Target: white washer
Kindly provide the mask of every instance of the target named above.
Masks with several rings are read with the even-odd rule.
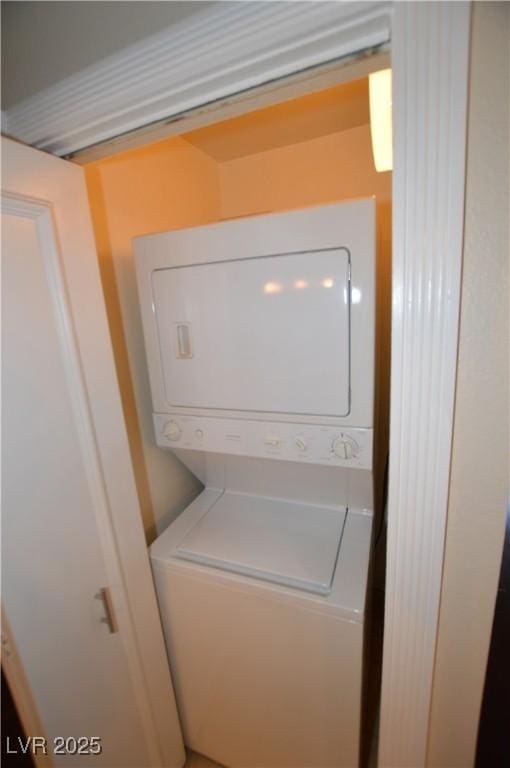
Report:
[[[152,545],[151,558],[186,743],[195,750],[227,766],[289,766],[357,766],[358,762],[361,705],[364,614],[372,516],[360,510],[302,505],[207,488]]]
[[[135,242],[138,282],[153,399],[156,440],[162,448],[171,448],[205,484],[205,489],[151,546],[151,559],[186,744],[226,766],[249,768],[356,766],[359,759],[365,608],[372,530],[373,371],[374,359],[374,200],[365,200],[289,213],[264,216],[142,238]]]

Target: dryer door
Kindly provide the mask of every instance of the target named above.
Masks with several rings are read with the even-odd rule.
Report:
[[[216,262],[157,270],[152,273],[153,296],[168,406],[278,414],[344,416],[349,413],[350,365],[350,311],[349,252],[342,248]]]

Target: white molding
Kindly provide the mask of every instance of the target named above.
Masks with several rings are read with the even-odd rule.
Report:
[[[256,2],[218,3],[84,69],[8,109],[5,115],[4,131],[16,139],[58,155],[64,155],[109,139],[274,80],[364,50],[382,45],[389,40],[391,3],[379,2]]]
[[[425,766],[437,631],[447,511],[457,354],[462,253],[470,17],[469,2],[405,3],[395,4],[392,38],[394,125],[392,343],[390,454],[386,598],[379,765],[387,768]]]

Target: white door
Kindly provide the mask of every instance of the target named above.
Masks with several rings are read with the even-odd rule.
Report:
[[[147,560],[141,527],[134,523],[126,503],[124,534],[115,530],[119,492],[134,491],[131,464],[126,460],[115,480],[122,488],[109,490],[108,462],[118,451],[117,442],[125,437],[103,309],[82,171],[76,166],[2,139],[4,173],[2,183],[2,338],[3,356],[2,427],[2,600],[12,643],[43,731],[48,743],[48,752],[55,764],[139,768],[156,765],[182,765],[184,754],[163,646],[147,564],[132,599],[125,586],[134,562]],[[141,660],[135,632],[151,627],[150,659]],[[162,692],[151,690],[150,674],[168,680],[163,705],[155,712],[154,701]],[[144,615],[136,615],[136,602],[144,585]],[[17,684],[11,673],[15,696]]]

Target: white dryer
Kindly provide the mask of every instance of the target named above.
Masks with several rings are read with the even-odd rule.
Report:
[[[189,747],[227,766],[253,768],[357,766],[359,757],[365,606],[371,543],[373,498],[372,477],[374,378],[374,323],[375,205],[370,199],[263,216],[140,238],[135,241],[138,284],[153,399],[156,440],[161,447],[173,450],[204,483],[205,489],[151,546],[151,559],[185,739]]]

